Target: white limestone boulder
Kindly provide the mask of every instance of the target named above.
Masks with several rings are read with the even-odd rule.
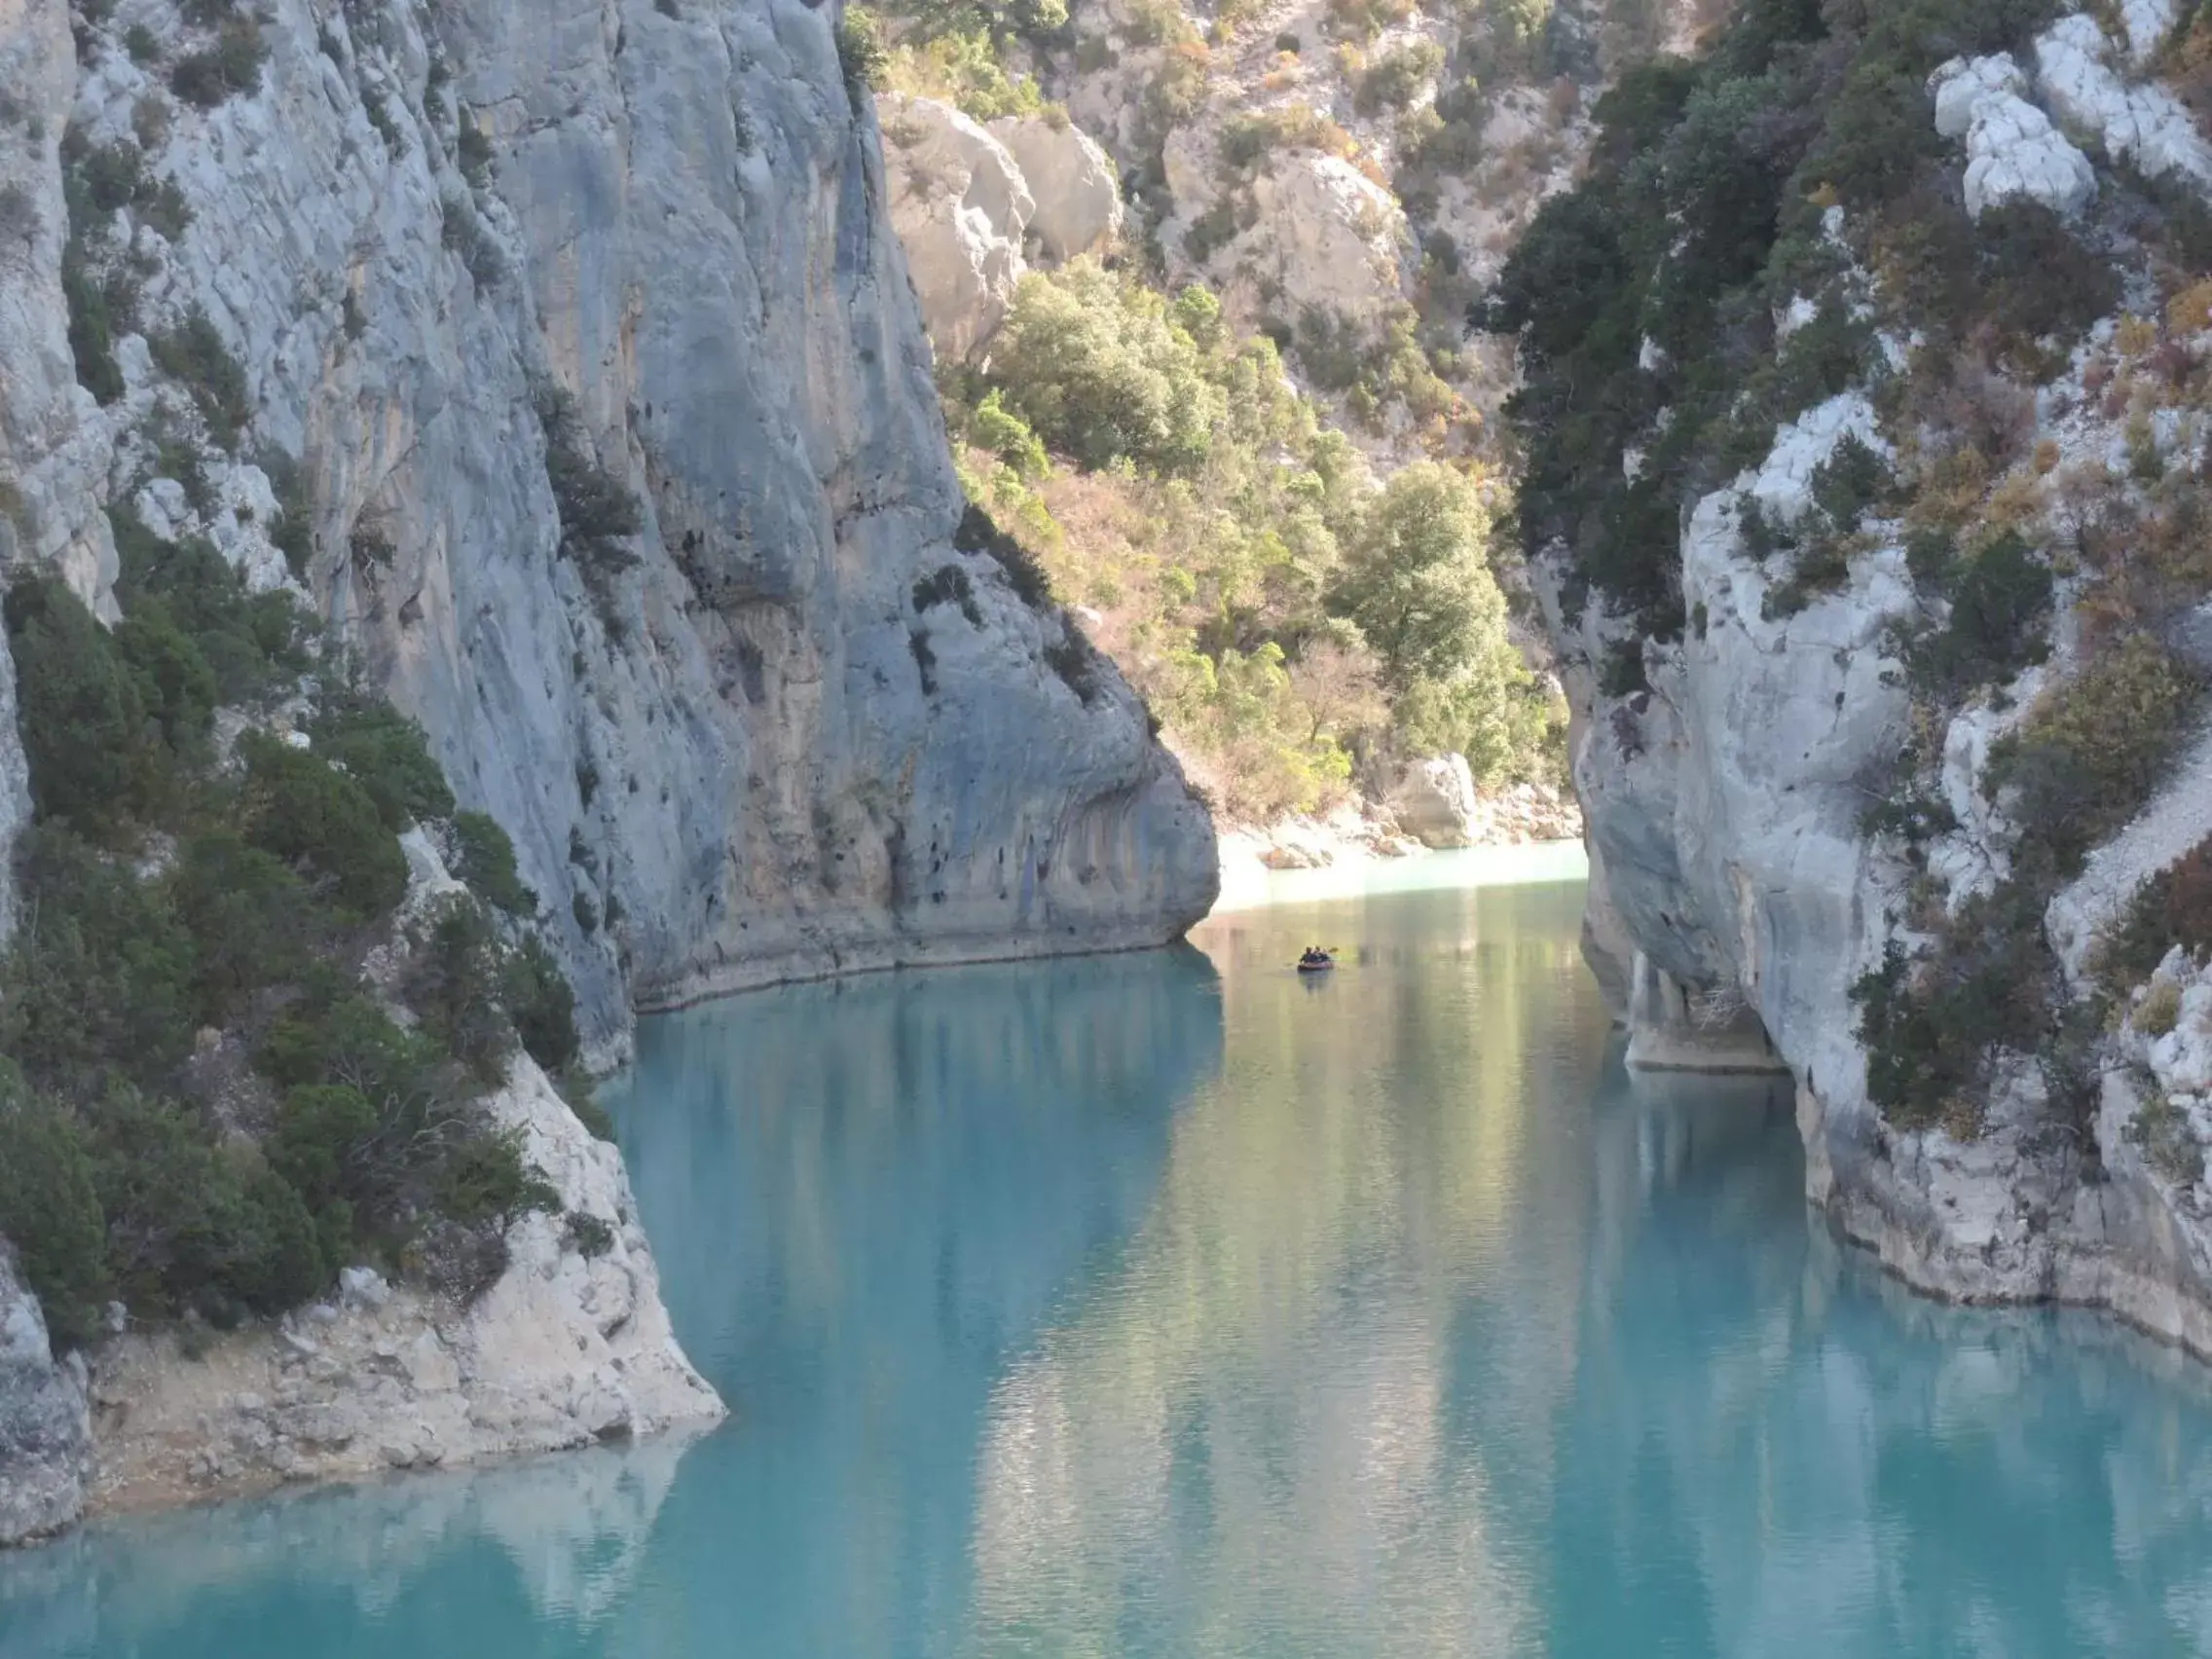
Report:
[[[965,361],[988,340],[1003,320],[1016,285],[1027,270],[1022,243],[1036,205],[1019,167],[1004,144],[975,121],[948,105],[926,98],[887,97],[882,100],[885,162],[892,219],[905,251],[907,266],[932,344],[940,357]]]
[[[1463,848],[1477,842],[1480,795],[1464,756],[1455,753],[1417,761],[1409,766],[1388,800],[1404,830],[1430,849]]]
[[[1012,155],[1035,205],[1027,229],[1043,258],[1054,263],[1105,250],[1120,235],[1124,215],[1118,175],[1110,158],[1098,143],[1065,118],[1007,117],[990,123],[989,131]]]
[[[1263,285],[1272,276],[1292,315],[1315,309],[1357,320],[1399,295],[1406,218],[1393,196],[1342,158],[1313,152],[1299,152],[1281,157],[1255,180],[1253,189],[1259,224],[1250,252],[1258,262]]]
[[[2176,172],[2202,190],[2212,190],[2212,150],[2183,103],[2157,84],[2129,85],[2109,63],[2112,47],[2096,20],[2083,14],[2064,18],[2036,40],[2040,91],[2052,113],[2072,126],[2099,135],[2109,155],[2128,158],[2150,178]]]
[[[1954,58],[1937,69],[1930,80],[1938,132],[1949,137],[1964,136],[1968,158],[1964,194],[1969,213],[1977,218],[1990,207],[2017,198],[2038,202],[2063,214],[2076,213],[2095,196],[2095,178],[2089,162],[2036,105],[2026,100],[2021,73],[2008,54],[1972,59]]]
[[[1945,138],[1959,139],[1967,135],[1978,107],[1992,98],[2024,95],[2027,89],[2026,79],[2009,53],[1972,58],[1955,57],[1938,68],[1931,78],[1930,88],[1935,103],[1935,123],[1937,133]]]

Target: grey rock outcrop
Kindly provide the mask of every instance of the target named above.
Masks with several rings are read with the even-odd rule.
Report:
[[[1410,766],[1387,801],[1405,830],[1429,848],[1460,848],[1474,843],[1480,795],[1464,756],[1454,754],[1418,761]]]
[[[1777,523],[1802,511],[1812,472],[1847,434],[1879,448],[1871,406],[1845,393],[1780,429],[1763,464],[1695,503],[1681,538],[1682,605],[1693,622],[1679,642],[1642,645],[1645,689],[1603,695],[1591,671],[1622,639],[1595,601],[1570,623],[1551,595],[1545,604],[1575,711],[1574,762],[1593,860],[1587,948],[1629,1029],[1631,1069],[1786,1067],[1794,1084],[1810,1198],[1908,1284],[1959,1301],[2072,1301],[2106,1309],[2212,1356],[2212,1232],[2200,1159],[2187,1156],[2199,1119],[2212,1125],[2212,1051],[2201,1025],[2212,986],[2176,960],[2161,969],[2177,1010],[2166,1037],[2122,1027],[2083,1135],[2053,1128],[2045,1073],[2033,1054],[1998,1054],[1982,1132],[1964,1139],[1942,1126],[1907,1129],[1885,1121],[1871,1097],[1853,989],[1926,904],[1956,908],[2004,876],[2012,833],[1983,779],[1991,750],[2053,679],[2071,672],[2081,633],[2062,590],[2051,657],[1927,736],[1942,759],[1936,784],[1958,826],[1930,841],[1923,869],[1866,824],[1866,803],[1885,798],[1915,718],[1893,625],[1921,613],[1894,524],[1872,523],[1840,586],[1793,605],[1769,602],[1788,571],[1786,556],[1755,557],[1742,531],[1747,498]],[[2212,823],[2212,738],[2198,737],[2176,760],[2173,778],[2046,907],[2043,927],[2062,972],[2085,989],[2093,942],[2143,879],[2199,842]],[[2084,395],[2085,352],[2054,390],[2050,441],[2062,454],[2105,463],[2122,453],[2124,423]],[[2160,1103],[2185,1129],[2164,1158],[2143,1113]]]
[[[40,1539],[74,1525],[84,1508],[92,1458],[92,1438],[86,1367],[78,1354],[55,1359],[38,1302],[18,1276],[13,1251],[0,1239],[0,1548]]]
[[[516,1056],[508,1085],[489,1102],[496,1119],[521,1135],[526,1160],[543,1171],[564,1201],[562,1214],[527,1214],[506,1232],[507,1265],[486,1291],[466,1306],[412,1286],[389,1286],[370,1270],[349,1270],[334,1300],[302,1311],[278,1328],[204,1337],[198,1359],[180,1361],[173,1334],[127,1335],[102,1347],[94,1388],[102,1425],[92,1503],[126,1511],[258,1491],[285,1483],[355,1478],[638,1438],[719,1419],[723,1406],[676,1343],[619,1152],[590,1137],[527,1055]]]
[[[989,130],[1011,154],[1035,203],[1027,229],[1045,259],[1053,263],[1105,251],[1120,234],[1124,214],[1117,172],[1111,160],[1098,143],[1072,123],[1034,117],[1009,117],[990,122]]]
[[[1946,62],[1931,79],[1937,131],[1944,136],[1964,139],[1968,159],[1964,195],[1969,212],[1977,218],[1988,208],[2020,197],[2067,214],[2077,211],[2095,195],[2095,175],[2089,162],[2039,106],[2024,96],[2025,81],[2009,54]]]
[[[940,357],[956,363],[972,357],[995,333],[1025,272],[1024,240],[1037,206],[1021,168],[1001,139],[955,108],[935,99],[893,96],[882,104],[891,219],[899,235],[931,342]]]
[[[1388,794],[1386,805],[1400,829],[1431,850],[1574,839],[1582,827],[1576,805],[1550,785],[1522,783],[1485,793],[1478,785],[1464,755],[1450,753],[1410,763]]]

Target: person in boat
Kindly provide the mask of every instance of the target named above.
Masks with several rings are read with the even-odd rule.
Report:
[[[1298,966],[1309,968],[1325,967],[1331,965],[1332,960],[1328,953],[1314,946],[1309,945],[1304,950]]]

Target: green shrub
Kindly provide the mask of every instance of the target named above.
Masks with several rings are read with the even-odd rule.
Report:
[[[204,1123],[183,1106],[125,1088],[109,1090],[92,1112],[94,1180],[102,1209],[109,1219],[109,1268],[129,1304],[170,1313],[197,1310],[221,1323],[234,1322],[240,1312],[276,1313],[311,1296],[328,1279],[313,1226],[296,1192],[270,1171],[258,1152],[217,1147]]]
[[[919,613],[940,604],[956,606],[972,626],[982,627],[983,618],[975,599],[972,585],[965,570],[956,564],[945,564],[928,576],[917,578],[912,589],[912,605]]]
[[[151,1088],[165,1084],[189,1051],[193,946],[162,889],[108,859],[63,827],[41,826],[22,838],[16,855],[24,914],[5,960],[6,998],[0,998],[0,1047],[39,1088],[75,1092],[97,1088],[115,1072]]]
[[[2194,958],[2212,948],[2212,839],[2206,840],[2144,882],[2098,947],[2095,970],[2106,992],[2117,999],[2150,976],[2173,946],[2180,946]]]
[[[502,911],[522,918],[535,914],[538,896],[520,880],[513,844],[498,822],[483,812],[463,811],[453,815],[453,836],[456,852],[455,873],[484,900]]]
[[[1489,520],[1474,486],[1445,466],[1424,461],[1392,473],[1346,550],[1342,572],[1330,598],[1331,609],[1352,621],[1378,658],[1385,687],[1401,692],[1419,680],[1448,680],[1475,651],[1479,635],[1504,628],[1504,601],[1486,561]]]
[[[2133,1012],[2132,1020],[2137,1031],[2155,1039],[2170,1033],[2177,1023],[2181,1007],[2180,987],[2171,980],[2159,979],[2154,981]]]
[[[1094,702],[1101,692],[1095,656],[1088,642],[1075,633],[1072,629],[1061,639],[1048,643],[1043,648],[1043,659],[1086,707]]]
[[[127,502],[108,508],[122,569],[116,591],[129,616],[147,611],[152,604],[188,638],[214,675],[221,702],[247,704],[267,695],[309,666],[304,645],[310,624],[285,591],[247,596],[241,573],[228,565],[207,538],[190,535],[172,543],[162,542],[149,533]]]
[[[615,1239],[614,1229],[603,1219],[582,1211],[572,1211],[567,1217],[564,1235],[564,1247],[576,1251],[588,1260],[604,1256],[612,1248]]]
[[[168,749],[180,755],[195,751],[205,740],[219,694],[215,674],[195,643],[178,626],[165,605],[157,598],[141,602],[113,631],[114,645],[130,669],[141,706],[158,726]]]
[[[994,387],[975,409],[974,437],[977,444],[994,455],[1025,481],[1041,478],[1047,471],[1049,462],[1044,445],[1026,423],[1004,407],[1002,391]]]
[[[1836,443],[1829,457],[1815,469],[1811,482],[1811,498],[1838,530],[1847,532],[1856,528],[1866,511],[1882,502],[1895,488],[1895,472],[1881,455],[1852,432],[1846,431]]]
[[[422,1021],[424,1030],[449,1054],[461,1061],[476,1084],[493,1088],[504,1081],[507,1058],[514,1045],[514,1032],[502,1007],[504,952],[482,907],[472,902],[454,904],[439,918],[412,955],[404,995]]]
[[[1961,568],[1948,536],[1919,537],[1908,546],[1908,560],[1933,573],[1939,571],[1944,584],[1955,588],[1947,626],[1912,642],[1905,650],[1908,671],[1915,687],[1946,704],[1980,683],[2002,683],[2049,654],[2046,633],[2052,609],[2053,580],[2048,569],[2017,534],[2008,530]]]
[[[2125,1139],[2141,1149],[2147,1163],[2185,1189],[2193,1187],[2204,1177],[2205,1151],[2197,1141],[2185,1111],[2155,1091],[2123,1128]]]
[[[54,1101],[36,1096],[10,1068],[0,1072],[0,1235],[13,1243],[22,1278],[39,1298],[55,1347],[67,1350],[92,1340],[100,1330],[101,1309],[113,1291],[106,1265],[106,1226],[94,1182],[90,1139],[74,1115]]]
[[[2133,635],[2041,700],[2026,721],[1993,748],[1983,786],[1993,796],[2008,789],[2018,791],[2009,815],[2025,829],[2022,857],[2045,860],[2062,880],[2078,874],[2090,850],[2137,814],[2165,771],[2195,704],[2199,683],[2151,637]]]
[[[1051,274],[1025,276],[993,350],[993,371],[1008,406],[1051,448],[1066,452],[1085,467],[1103,468],[1121,460],[1164,472],[1188,471],[1203,461],[1224,409],[1222,395],[1203,373],[1199,350],[1160,296],[1084,257]]]
[[[1444,63],[1444,50],[1432,40],[1419,39],[1381,55],[1362,72],[1355,89],[1354,107],[1362,116],[1373,116],[1384,110],[1404,110],[1435,78]]]
[[[1859,1034],[1867,1053],[1867,1092],[1889,1123],[1909,1131],[1942,1125],[1959,1139],[1979,1133],[1991,1071],[2003,1051],[2034,1052],[2046,1037],[2055,967],[2040,928],[2043,891],[2016,880],[1968,902],[1934,958],[1915,967],[1893,940],[1881,966],[1856,982],[1851,997],[1859,1009]]]
[[[835,22],[835,45],[850,98],[857,108],[864,91],[884,89],[890,56],[883,43],[881,27],[871,13],[857,5],[848,5]]]
[[[103,405],[114,404],[128,389],[113,350],[118,333],[128,333],[134,322],[136,291],[127,278],[100,279],[90,270],[83,250],[74,238],[64,255],[61,283],[68,314],[68,337],[78,380]]]
[[[300,880],[282,861],[247,843],[230,830],[210,830],[194,836],[183,849],[170,884],[177,918],[191,938],[194,953],[193,987],[197,1017],[203,1024],[222,1025],[250,991],[294,980],[306,971],[311,944],[315,943],[313,908]]]
[[[562,533],[562,551],[575,562],[601,594],[615,575],[638,563],[638,555],[622,543],[638,533],[642,522],[639,502],[630,490],[588,452],[573,399],[565,389],[546,382],[535,390],[535,403],[546,443],[546,472],[556,502]]]
[[[315,752],[341,766],[374,805],[378,822],[395,833],[422,820],[448,817],[456,805],[441,769],[428,754],[424,728],[384,700],[353,687],[330,693],[310,731]]]
[[[20,579],[8,591],[4,610],[18,682],[18,722],[29,767],[33,805],[42,820],[68,820],[89,835],[103,836],[147,798],[153,760],[144,736],[147,715],[132,673],[114,642],[71,592],[53,577]]]
[[[259,733],[248,733],[239,747],[247,763],[247,780],[241,806],[246,838],[253,845],[288,864],[344,915],[358,921],[380,916],[396,906],[407,890],[407,861],[372,797],[358,783],[313,753],[299,751]]]
[[[267,529],[271,542],[283,555],[287,571],[295,582],[307,583],[314,550],[313,506],[305,470],[295,459],[279,451],[268,450],[257,459],[270,481],[277,503],[277,520]]]
[[[109,216],[132,203],[143,181],[143,157],[138,145],[124,139],[106,145],[78,149],[66,183],[73,215],[85,211]]]
[[[520,1132],[488,1130],[472,1136],[450,1156],[440,1177],[439,1199],[441,1213],[461,1224],[492,1222],[502,1230],[531,1211],[561,1212],[563,1205],[556,1190],[533,1167],[524,1163]]]
[[[222,26],[214,46],[182,55],[170,69],[169,88],[183,101],[203,109],[213,109],[234,94],[251,94],[258,92],[268,52],[253,21],[236,17]]]
[[[222,448],[235,448],[242,428],[252,419],[252,405],[243,369],[230,351],[203,307],[196,305],[178,326],[156,333],[149,342],[155,364],[185,385],[207,425],[210,437]]]
[[[457,164],[469,184],[479,189],[487,187],[491,181],[495,153],[490,137],[478,124],[473,112],[463,110],[457,138]]]
[[[561,1076],[559,1086],[561,1093],[581,1125],[596,1139],[612,1144],[618,1140],[616,1127],[610,1115],[598,1097],[590,1079],[572,1066]]]
[[[1000,565],[1017,597],[1033,609],[1048,610],[1053,608],[1050,577],[1020,541],[1006,534],[981,507],[971,501],[965,507],[952,538],[955,549],[963,553],[987,553]]]
[[[575,1024],[573,992],[558,963],[535,937],[525,938],[506,964],[503,998],[520,1041],[535,1062],[550,1074],[558,1075],[571,1068],[579,1058],[582,1044]]]

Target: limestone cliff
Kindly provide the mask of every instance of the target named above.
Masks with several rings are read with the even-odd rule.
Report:
[[[1575,706],[1574,766],[1594,868],[1586,948],[1631,1034],[1631,1066],[1787,1070],[1794,1079],[1812,1199],[1914,1286],[1960,1300],[2087,1302],[2212,1354],[2212,1247],[2201,1154],[2204,1091],[2201,970],[2178,948],[2146,986],[2116,981],[2111,953],[2142,887],[2212,832],[2205,744],[2186,712],[2155,700],[2144,721],[2173,730],[2141,801],[2088,798],[2054,816],[2013,756],[2052,729],[2070,695],[2130,650],[2172,663],[2170,686],[2193,685],[2203,665],[2201,585],[2168,585],[2160,517],[2194,493],[2205,461],[2195,374],[2212,349],[2203,308],[2170,294],[2156,237],[2190,214],[2202,140],[2180,99],[2143,72],[2175,18],[2146,6],[2135,44],[2085,16],[2056,18],[2014,53],[1945,63],[1908,109],[1949,144],[1930,161],[1972,219],[2022,197],[2065,226],[2051,248],[2090,248],[2124,305],[2078,334],[2052,321],[2032,355],[1970,374],[1958,404],[1929,400],[1898,295],[1853,259],[1843,205],[1821,215],[1835,313],[1870,324],[1871,368],[1781,424],[1751,466],[1695,490],[1680,515],[1678,565],[1637,605],[1576,588],[1589,571],[1563,540],[1544,557],[1547,609]],[[1940,1108],[1904,1110],[1901,1086],[1936,1076],[1941,1031],[1880,1034],[1869,1022],[1897,988],[1927,1010],[1966,1009],[1981,983],[2013,1034],[1979,1052]],[[2016,568],[2033,595],[1969,673],[1944,654],[1987,619],[1956,571]],[[1908,479],[1838,540],[1820,541],[1842,456],[1870,473]],[[1995,421],[1965,485],[1940,469],[1965,410]],[[1665,410],[1617,458],[1630,489],[1669,427]],[[2092,845],[2035,869],[2074,819]],[[1819,308],[1795,302],[1777,315],[1776,351]],[[1636,370],[1664,385],[1666,353],[1645,337]],[[1952,538],[1982,551],[1944,568]],[[2173,379],[2140,379],[2155,354]],[[1952,478],[1950,508],[1929,492]]]
[[[86,1367],[79,1356],[55,1358],[38,1300],[19,1282],[11,1251],[0,1242],[0,1548],[34,1540],[73,1526],[82,1508],[92,1460]]]
[[[412,6],[0,0],[0,567],[55,571],[108,621],[130,551],[203,536],[256,592],[288,585],[327,620],[323,661],[350,659],[421,724],[458,797],[502,824],[574,983],[587,1051],[604,1062],[627,1050],[632,1011],[836,970],[1156,944],[1204,914],[1219,881],[1209,822],[1124,682],[965,510],[947,450],[920,318],[890,219],[872,100],[840,62],[837,7],[773,0]],[[346,1296],[173,1364],[177,1337],[116,1336],[92,1354],[97,1467],[84,1463],[84,1361],[52,1362],[31,1298],[0,1282],[0,1541],[66,1526],[84,1496],[111,1507],[585,1443],[719,1414],[674,1342],[617,1152],[589,1136],[527,1057],[491,1104],[567,1205],[507,1228],[508,1270],[467,1306],[350,1272]],[[29,816],[12,673],[0,648],[0,848]],[[1041,238],[1079,240],[1096,195],[1071,176]],[[418,889],[447,881],[426,844],[408,847]]]
[[[1204,913],[1215,881],[1209,827],[1112,669],[1065,677],[1046,662],[1089,657],[1066,617],[1023,604],[961,521],[921,330],[888,214],[871,100],[841,74],[831,8],[792,0],[411,8],[283,1],[242,25],[223,8],[139,0],[75,19],[55,0],[17,0],[0,17],[11,109],[0,172],[15,211],[0,295],[10,559],[54,562],[103,607],[117,567],[104,506],[171,466],[180,429],[199,452],[214,502],[154,533],[237,530],[227,502],[297,468],[287,499],[225,548],[263,581],[286,579],[262,532],[290,519],[300,581],[400,705],[422,720],[460,795],[503,823],[565,947],[594,1049],[616,1051],[631,1009],[844,968],[1154,943]],[[133,313],[113,318],[115,387],[78,386],[63,265],[88,257],[136,274]],[[201,314],[243,381],[223,432],[162,343]],[[636,496],[635,535],[589,534],[547,471],[597,470]],[[266,55],[210,98],[181,66],[220,55],[241,28]],[[949,568],[974,586],[977,622],[920,609],[916,581]],[[84,169],[129,144],[146,184],[112,211]]]

